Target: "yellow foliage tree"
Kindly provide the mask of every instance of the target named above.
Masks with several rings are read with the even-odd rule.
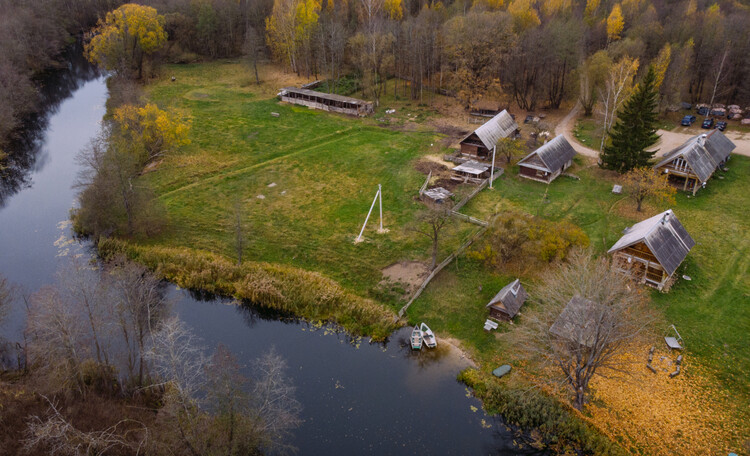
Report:
[[[536,11],[533,7],[533,0],[515,0],[508,6],[508,11],[514,19],[514,27],[518,33],[533,27],[539,26],[541,22],[539,17]]]
[[[141,107],[130,105],[125,105],[115,109],[113,117],[119,126],[121,131],[135,142],[141,142],[148,154],[144,161],[159,156],[180,146],[189,144],[188,134],[190,127],[189,121],[183,121],[177,112],[161,110],[153,102]]]
[[[609,41],[619,40],[624,27],[624,19],[621,7],[619,3],[615,4],[607,20],[607,36]]]
[[[644,200],[649,199],[659,202],[674,204],[674,196],[676,193],[676,189],[668,183],[668,178],[666,174],[662,174],[655,172],[651,167],[639,167],[632,170],[623,176],[623,183],[625,187],[629,192],[629,196],[637,203],[637,211],[642,211],[642,204]]]
[[[403,17],[403,11],[402,0],[385,0],[384,4],[385,10],[389,17],[394,20],[401,20]]]
[[[668,68],[671,62],[672,49],[670,43],[666,43],[660,51],[658,55],[653,64],[656,76],[655,85],[656,89],[660,88],[663,82]]]
[[[566,15],[570,11],[571,7],[571,0],[546,0],[541,3],[541,8],[543,13],[546,17],[550,17],[562,15]]]
[[[486,6],[489,10],[497,10],[505,5],[505,0],[475,0],[472,2],[472,6],[482,5]]]
[[[146,56],[150,56],[163,47],[167,40],[167,34],[164,28],[165,18],[157,13],[157,10],[151,7],[134,4],[126,4],[107,14],[104,21],[100,21],[92,33],[93,37],[85,46],[85,52],[88,59],[92,62],[108,70],[123,73],[130,69],[137,69],[138,78],[142,77],[143,62]]]
[[[586,5],[584,12],[584,18],[589,25],[593,25],[594,19],[595,21],[595,16],[600,4],[600,0],[587,0]]]
[[[300,72],[300,57],[304,57],[304,51],[312,38],[313,33],[318,22],[322,4],[322,0],[275,0],[271,14],[266,19],[267,43],[277,61],[288,63],[292,71]],[[328,1],[328,5],[333,7],[333,2]]]

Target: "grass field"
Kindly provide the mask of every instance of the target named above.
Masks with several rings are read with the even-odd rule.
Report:
[[[437,116],[435,109],[401,101],[396,116],[386,119],[382,107],[369,119],[356,119],[278,103],[272,85],[253,86],[243,65],[228,62],[168,67],[164,74],[177,76],[174,83],[166,77],[148,86],[148,99],[183,110],[192,120],[191,145],[166,158],[142,178],[152,186],[168,211],[171,229],[148,244],[152,246],[199,249],[235,259],[233,211],[239,201],[247,228],[246,260],[281,264],[324,274],[360,296],[373,298],[396,310],[402,303],[397,298],[377,291],[383,268],[399,260],[428,260],[429,240],[407,229],[421,205],[415,198],[425,176],[414,168],[421,156],[443,154],[440,138],[424,120]],[[690,276],[692,280],[679,280],[669,293],[652,292],[653,304],[663,312],[665,335],[668,324],[675,324],[685,340],[687,359],[712,378],[712,387],[735,399],[737,421],[729,421],[730,425],[748,423],[750,412],[736,404],[750,404],[750,280],[747,273],[750,262],[749,217],[745,214],[750,201],[750,159],[737,156],[729,162],[729,171],[716,178],[694,198],[680,193],[673,208],[697,244],[676,274]],[[648,206],[639,214],[627,197],[610,193],[617,175],[601,170],[581,156],[570,171],[581,179],[562,176],[549,186],[517,177],[517,166],[510,167],[491,190],[484,190],[461,211],[483,220],[510,208],[552,220],[566,220],[584,229],[595,252],[602,255],[620,236],[624,228],[667,208]],[[514,276],[520,276],[531,294],[540,270],[512,270],[494,274],[477,262],[462,256],[440,273],[406,314],[411,323],[426,321],[441,336],[449,335],[459,340],[487,370],[501,363],[519,361],[503,338],[482,330],[488,300]],[[376,219],[370,221],[363,244],[353,244],[379,183],[383,185],[386,234],[376,234]],[[476,226],[456,222],[445,234],[440,257],[447,255],[476,230]],[[578,123],[577,136],[588,144],[595,141],[594,129],[584,121]],[[512,337],[513,325],[502,324],[498,332]]]
[[[415,213],[424,206],[414,198],[426,177],[414,169],[414,163],[424,154],[441,152],[435,132],[400,132],[366,123],[361,120],[279,103],[276,99],[256,95],[256,86],[243,84],[246,70],[237,63],[213,63],[169,67],[165,74],[176,75],[177,83],[166,78],[149,86],[148,97],[161,105],[181,109],[192,118],[191,143],[177,154],[169,156],[145,177],[167,208],[171,228],[166,234],[149,242],[154,244],[201,249],[235,258],[233,216],[235,204],[239,200],[246,221],[247,243],[244,253],[245,260],[285,264],[322,273],[364,296],[368,296],[382,278],[379,270],[399,260],[427,260],[429,239],[407,229]],[[377,189],[382,183],[384,220],[388,234],[377,234],[377,206],[365,232],[366,242],[355,245],[354,240],[360,229]],[[441,246],[441,256],[445,256],[477,228],[472,225],[457,222],[450,227]]]

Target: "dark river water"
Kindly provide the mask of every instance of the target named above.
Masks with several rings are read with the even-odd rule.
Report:
[[[480,405],[455,378],[467,361],[442,345],[434,352],[412,353],[407,344],[409,328],[395,332],[385,344],[370,344],[365,340],[352,340],[347,334],[332,327],[318,327],[303,321],[279,318],[246,306],[237,306],[220,299],[197,300],[189,293],[170,284],[169,292],[176,303],[175,311],[211,349],[221,342],[235,353],[241,364],[248,365],[272,347],[286,359],[303,409],[303,423],[294,433],[293,441],[303,455],[371,454],[376,455],[418,454],[453,455],[500,454],[504,455],[533,454],[531,450],[515,447],[513,436],[499,419],[485,415]],[[97,132],[107,96],[106,80],[74,55],[70,69],[49,75],[45,93],[47,99],[44,114],[29,120],[29,130],[11,151],[15,166],[0,184],[0,273],[28,294],[54,281],[55,271],[71,258],[91,255],[90,245],[73,240],[68,219],[76,192],[73,186],[79,168],[75,156]],[[25,316],[23,303],[17,302],[6,325],[0,329],[0,335],[12,341],[21,337]]]

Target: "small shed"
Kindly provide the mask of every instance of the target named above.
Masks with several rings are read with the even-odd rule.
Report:
[[[552,334],[568,341],[591,348],[596,344],[596,339],[597,333],[596,322],[597,304],[576,294],[566,305],[561,313],[552,325],[549,330]]]
[[[489,308],[490,317],[500,320],[509,321],[513,319],[529,296],[518,278],[501,289],[485,307]]]
[[[490,171],[491,165],[471,160],[460,164],[452,169],[451,179],[465,183],[470,182],[478,184],[490,177]]]
[[[518,127],[513,117],[509,114],[507,110],[503,110],[463,139],[460,143],[460,150],[462,154],[480,160],[491,160],[493,149],[501,138],[506,138],[516,135],[518,131]]]
[[[470,112],[471,116],[488,117],[493,117],[500,113],[502,110],[499,103],[488,100],[480,100],[472,105],[472,108]]]
[[[618,268],[621,272],[632,276],[641,282],[658,289],[662,290],[694,245],[694,241],[674,214],[671,209],[640,222],[625,230],[623,235],[607,252],[612,254]]]
[[[658,172],[668,174],[668,181],[684,191],[690,191],[695,195],[699,188],[703,187],[708,180],[716,170],[724,165],[729,158],[736,145],[717,129],[714,129],[710,133],[698,135],[691,138],[682,145],[666,154],[653,168]]]
[[[310,90],[305,88],[287,87],[282,89],[278,95],[282,101],[305,106],[316,109],[342,113],[355,116],[365,116],[374,112],[373,103],[349,97]]]
[[[519,161],[519,176],[548,184],[551,182],[572,165],[573,158],[576,154],[576,152],[563,135],[559,135],[542,146]]]
[[[453,195],[453,193],[446,189],[442,187],[434,187],[426,190],[422,193],[422,197],[429,201],[434,203],[441,204],[449,200]]]

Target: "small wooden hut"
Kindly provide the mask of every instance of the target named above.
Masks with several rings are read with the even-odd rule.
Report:
[[[561,313],[549,329],[550,333],[579,345],[581,345],[591,348],[596,344],[597,331],[595,317],[596,319],[596,303],[590,300],[583,298],[576,294],[566,305]]]
[[[641,282],[658,289],[662,290],[695,243],[671,209],[640,222],[625,230],[623,236],[609,249],[608,253],[612,253],[619,270],[636,278]]]
[[[424,191],[421,196],[423,200],[431,203],[438,204],[442,204],[449,201],[454,194],[448,190],[442,187],[434,187]]]
[[[576,154],[576,152],[563,135],[559,135],[542,146],[519,161],[519,176],[548,184],[551,182],[572,165],[573,158]]]
[[[469,182],[479,184],[490,177],[490,171],[491,165],[471,160],[460,164],[452,169],[451,179],[465,183]]]
[[[460,143],[460,150],[462,154],[478,160],[492,160],[492,153],[493,149],[501,138],[506,138],[516,135],[518,131],[518,127],[515,121],[507,110],[503,110],[463,139]]]
[[[511,321],[529,296],[521,284],[518,278],[501,289],[485,307],[489,308],[490,317],[498,320]]]
[[[690,191],[695,195],[699,188],[703,187],[708,180],[716,170],[724,165],[729,158],[731,153],[735,149],[736,145],[720,131],[714,128],[710,133],[698,135],[691,138],[682,145],[668,153],[653,168],[659,172],[668,174],[668,178],[671,183],[684,191]]]
[[[281,90],[279,96],[282,101],[305,106],[316,109],[342,113],[355,116],[365,116],[374,112],[373,103],[354,98],[333,94],[329,94],[301,88],[291,87],[286,87]]]
[[[472,116],[483,117],[493,117],[500,113],[502,110],[499,103],[487,100],[481,100],[473,104],[470,113]]]

